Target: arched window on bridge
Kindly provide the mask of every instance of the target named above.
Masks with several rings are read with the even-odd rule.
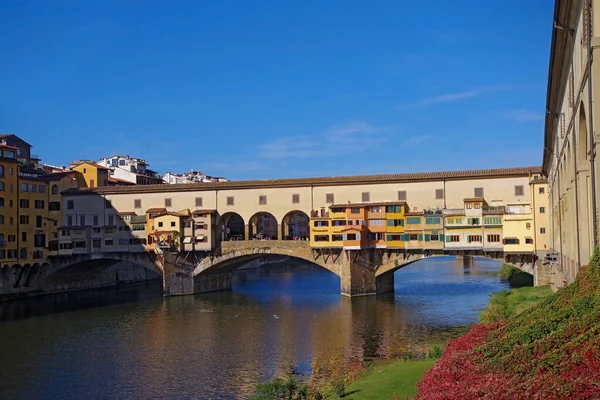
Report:
[[[295,210],[286,214],[282,220],[282,230],[283,240],[308,240],[310,235],[309,230],[309,216],[305,213],[301,211]]]
[[[278,232],[278,223],[275,217],[271,214],[267,212],[260,212],[255,214],[250,218],[249,223],[249,231],[250,239],[263,240],[276,240],[280,237],[280,232]]]

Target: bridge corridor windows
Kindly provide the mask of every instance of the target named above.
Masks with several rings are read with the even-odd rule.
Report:
[[[248,226],[248,231],[250,239],[255,240],[276,240],[279,238],[278,223],[275,217],[271,214],[267,212],[260,212],[253,215],[250,219]]]
[[[310,220],[308,215],[302,211],[294,210],[285,215],[282,221],[282,240],[308,240],[310,235],[309,226]]]

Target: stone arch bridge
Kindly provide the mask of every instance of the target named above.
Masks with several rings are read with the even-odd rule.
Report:
[[[340,277],[340,292],[349,297],[388,293],[394,291],[394,271],[427,257],[449,255],[441,253],[427,256],[421,252],[406,252],[402,249],[377,249],[347,250],[340,248],[315,249],[310,247],[310,242],[302,240],[251,240],[247,241],[223,241],[214,252],[181,252],[176,254],[167,251],[145,252],[119,252],[82,254],[56,258],[43,268],[3,268],[0,272],[0,295],[30,293],[54,292],[87,289],[115,284],[115,275],[122,274],[116,277],[116,282],[141,280],[154,278],[163,280],[163,291],[165,295],[180,295],[225,290],[230,290],[232,272],[240,266],[253,262],[257,265],[268,262],[267,257],[271,255],[291,257],[313,263],[334,273]],[[135,275],[128,278],[118,267],[123,265],[136,266]]]

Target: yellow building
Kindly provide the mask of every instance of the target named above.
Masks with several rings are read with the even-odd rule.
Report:
[[[150,232],[148,244],[157,247],[178,251],[183,249],[182,245],[184,236],[184,230],[185,220],[189,218],[190,214],[189,210],[185,210],[181,212],[165,212],[155,215],[153,219],[154,226],[154,230]]]
[[[550,250],[551,245],[550,224],[550,200],[548,194],[548,182],[539,175],[532,175],[531,180],[531,205],[533,210],[534,224],[533,228],[535,233],[533,236],[534,242],[535,252],[538,258],[542,259]]]
[[[91,162],[83,162],[73,167],[73,170],[78,173],[78,177],[77,177],[80,187],[87,187],[91,188],[99,186],[107,186],[109,183],[109,169],[98,164]]]
[[[408,207],[405,202],[401,202],[394,204],[385,205],[386,215],[386,242],[387,248],[404,248],[406,243],[404,239],[405,225],[405,214],[408,210]]]
[[[441,210],[434,209],[432,210],[425,210],[423,213],[423,228],[424,248],[428,250],[440,250],[444,248],[444,242],[445,238],[444,233],[443,216]]]
[[[425,245],[424,241],[423,224],[423,211],[411,211],[405,213],[406,218],[405,227],[404,226],[405,231],[406,249],[423,249]]]
[[[43,262],[45,258],[44,251],[47,243],[46,232],[48,222],[47,219],[47,184],[44,180],[42,172],[31,169],[21,168],[19,171],[19,197],[18,214],[19,232],[18,236],[19,244],[19,259],[21,264],[24,265]]]
[[[19,233],[19,221],[16,217],[18,208],[18,167],[16,155],[18,148],[4,144],[0,144],[0,209],[2,209],[0,216],[0,262],[4,265],[12,265],[19,262],[18,255],[18,246],[17,237]]]

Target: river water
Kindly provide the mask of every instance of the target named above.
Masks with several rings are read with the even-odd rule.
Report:
[[[348,299],[339,294],[339,278],[330,272],[311,265],[271,265],[258,269],[238,272],[234,278],[234,291],[162,299],[160,282],[82,292],[43,296],[0,304],[0,399],[235,399],[246,398],[258,382],[293,373],[308,380],[315,365],[321,371],[341,360],[348,363],[399,354],[417,354],[427,350],[431,345],[455,337],[477,321],[479,312],[487,305],[490,293],[507,288],[509,283],[498,279],[499,263],[482,259],[470,261],[448,257],[420,261],[396,272],[394,295]]]

